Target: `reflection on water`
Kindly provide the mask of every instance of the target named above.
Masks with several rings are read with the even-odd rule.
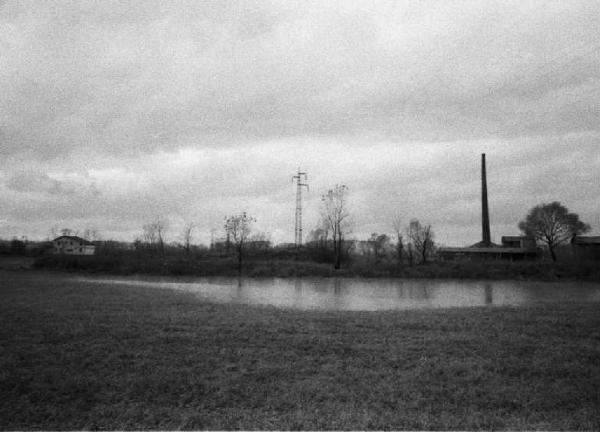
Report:
[[[382,279],[307,278],[289,279],[267,278],[261,279],[221,278],[179,279],[114,279],[84,278],[88,282],[109,283],[175,289],[194,293],[202,298],[222,302],[264,305],[300,309],[310,309],[368,311],[378,310],[465,307],[492,305],[525,305],[541,302],[567,302],[571,301],[600,302],[600,283],[565,282],[555,283],[542,282],[496,281],[416,280]]]
[[[492,305],[493,303],[493,289],[491,283],[487,282],[486,282],[484,286],[485,296],[485,304],[488,305]]]

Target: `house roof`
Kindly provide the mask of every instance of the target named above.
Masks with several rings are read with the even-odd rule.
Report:
[[[572,243],[577,244],[596,244],[600,245],[600,236],[575,236],[572,241]]]
[[[93,243],[80,237],[76,236],[59,236],[52,241],[57,241],[62,239],[66,239],[79,242],[85,245],[93,245]]]

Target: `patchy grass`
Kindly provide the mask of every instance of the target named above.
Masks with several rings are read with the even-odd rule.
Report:
[[[597,304],[542,305],[528,308],[482,308],[401,312],[354,313],[350,312],[306,312],[203,302],[191,295],[156,289],[92,284],[71,281],[57,273],[0,271],[0,429],[497,429],[575,429],[598,430],[600,426],[600,318]]]

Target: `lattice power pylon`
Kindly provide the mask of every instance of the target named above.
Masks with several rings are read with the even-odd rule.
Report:
[[[307,176],[306,172],[302,172],[298,167],[298,174],[292,177],[292,182],[296,182],[297,186],[296,199],[295,228],[295,243],[296,247],[302,245],[303,236],[302,235],[302,188],[306,187],[308,192],[309,188],[307,182]]]

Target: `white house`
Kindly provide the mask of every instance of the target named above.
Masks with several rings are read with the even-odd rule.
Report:
[[[82,238],[75,236],[60,236],[52,241],[53,245],[53,254],[74,255],[93,255],[95,252],[95,245],[92,243]]]

